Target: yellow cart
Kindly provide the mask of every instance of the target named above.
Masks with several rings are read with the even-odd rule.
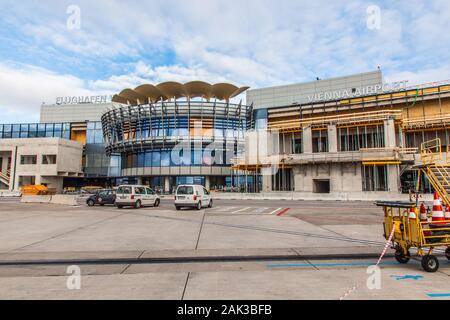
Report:
[[[429,222],[421,222],[419,218],[419,211],[415,202],[386,202],[378,201],[374,204],[383,208],[384,212],[384,235],[387,241],[391,234],[393,228],[395,228],[394,235],[392,241],[393,247],[395,250],[395,257],[398,262],[404,264],[408,263],[411,257],[409,248],[417,248],[418,254],[421,258],[421,263],[424,270],[428,272],[436,272],[439,268],[439,261],[433,252],[436,248],[441,247],[445,250],[445,256],[450,261],[450,223],[441,225],[434,225]],[[409,216],[411,207],[415,210],[415,219],[410,219]]]

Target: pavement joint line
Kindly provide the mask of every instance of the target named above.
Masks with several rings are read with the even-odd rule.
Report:
[[[25,248],[39,244],[47,241],[52,240],[70,233],[78,231],[98,224],[124,215],[125,214],[117,214],[117,215],[100,220],[90,224],[79,227],[57,235],[55,235],[49,238],[41,240],[35,242],[9,251],[7,252],[10,253],[16,251],[21,250]]]
[[[132,265],[133,264],[128,264],[120,273],[120,274],[124,274]],[[140,259],[142,256],[146,251],[144,249],[139,255],[137,258]]]
[[[297,235],[309,237],[340,241],[349,242],[377,245],[383,245],[384,243],[382,242],[350,238],[345,236],[340,238],[333,236],[321,235],[302,232],[275,229],[255,226],[241,225],[236,225],[223,223],[213,222],[209,222],[206,224],[236,228],[265,232],[280,233],[282,234]]]
[[[199,231],[197,240],[195,248],[196,251],[198,249],[199,241],[200,241],[201,233],[203,228],[206,215],[206,210],[204,210],[203,213],[203,215]]]
[[[366,262],[354,263],[312,263],[307,260],[304,260],[308,262],[309,263],[289,264],[270,264],[266,266],[270,268],[297,267],[307,267],[312,266],[316,268],[314,269],[321,270],[317,268],[319,267],[364,267],[374,265],[377,263]],[[400,265],[400,263],[395,261],[386,261],[388,262],[383,262],[379,264],[381,265]]]
[[[190,276],[190,272],[188,272],[186,280],[183,291],[181,299],[183,302],[185,295],[186,291]]]
[[[293,235],[297,235],[311,237],[348,242],[351,242],[367,244],[380,245],[384,244],[384,242],[380,242],[367,240],[350,238],[342,235],[342,238],[333,237],[333,236],[320,235],[308,233],[300,232],[285,230],[274,229],[255,226],[241,225],[236,225],[223,223],[213,222],[206,222],[205,225],[213,225],[233,228],[237,228],[265,232],[279,233]],[[135,213],[127,213],[131,215],[136,215],[145,217],[154,218],[173,220],[195,223],[198,223],[198,221],[189,219],[184,219],[173,217],[166,217],[158,215],[151,215]],[[339,235],[339,234],[333,231],[328,230],[326,231],[332,232]]]

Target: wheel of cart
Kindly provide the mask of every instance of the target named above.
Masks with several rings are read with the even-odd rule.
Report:
[[[439,261],[436,256],[429,254],[423,256],[421,262],[423,269],[428,272],[434,272],[438,271],[439,267]]]
[[[409,250],[407,250],[405,251],[400,245],[396,245],[395,248],[395,258],[399,263],[403,264],[407,264],[410,260],[411,256]]]
[[[440,266],[438,258],[433,253],[434,249],[440,247],[445,248],[445,256],[450,261],[450,224],[433,225],[430,221],[421,222],[419,219],[417,204],[412,202],[388,202],[378,201],[374,204],[383,208],[384,214],[384,222],[383,224],[385,237],[387,241],[393,231],[392,245],[395,250],[395,259],[402,264],[406,264],[411,260],[410,248],[417,248],[417,254],[421,259],[421,264],[424,270],[428,272],[437,272]],[[411,208],[416,212],[415,217],[411,218],[410,213]]]

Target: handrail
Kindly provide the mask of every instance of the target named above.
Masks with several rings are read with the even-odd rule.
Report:
[[[423,163],[424,164],[428,165],[435,164],[437,159],[440,160],[442,159],[441,155],[442,155],[441,138],[437,138],[432,140],[424,142],[421,145],[421,159]]]
[[[356,121],[366,120],[375,121],[384,119],[390,116],[400,115],[403,112],[400,110],[390,110],[388,111],[384,110],[382,111],[360,112],[359,113],[339,115],[326,116],[298,119],[287,120],[269,121],[269,128],[285,125],[296,125],[302,127],[306,125],[314,124],[337,123],[342,123]],[[375,117],[378,116],[378,119]]]
[[[397,152],[401,154],[414,154],[418,153],[419,149],[420,148],[414,147],[407,148],[397,147],[386,147],[384,148],[360,148],[359,151],[364,152]]]

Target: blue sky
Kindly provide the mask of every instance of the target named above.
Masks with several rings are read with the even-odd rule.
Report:
[[[89,1],[20,1],[0,0],[0,123],[38,121],[41,102],[54,103],[56,96],[77,95],[112,94],[124,88],[146,83],[200,80],[215,82],[227,81],[240,85],[248,85],[254,88],[293,83],[374,70],[380,65],[386,81],[407,80],[412,84],[450,79],[450,35],[448,31],[450,18],[450,0],[375,1],[355,0],[340,1],[266,0],[202,0],[178,1],[174,0],[126,1],[103,0]],[[67,28],[67,21],[72,17],[66,11],[71,4],[80,8],[80,29]],[[373,4],[379,8],[379,28],[369,28],[367,22],[375,16],[367,11]]]

